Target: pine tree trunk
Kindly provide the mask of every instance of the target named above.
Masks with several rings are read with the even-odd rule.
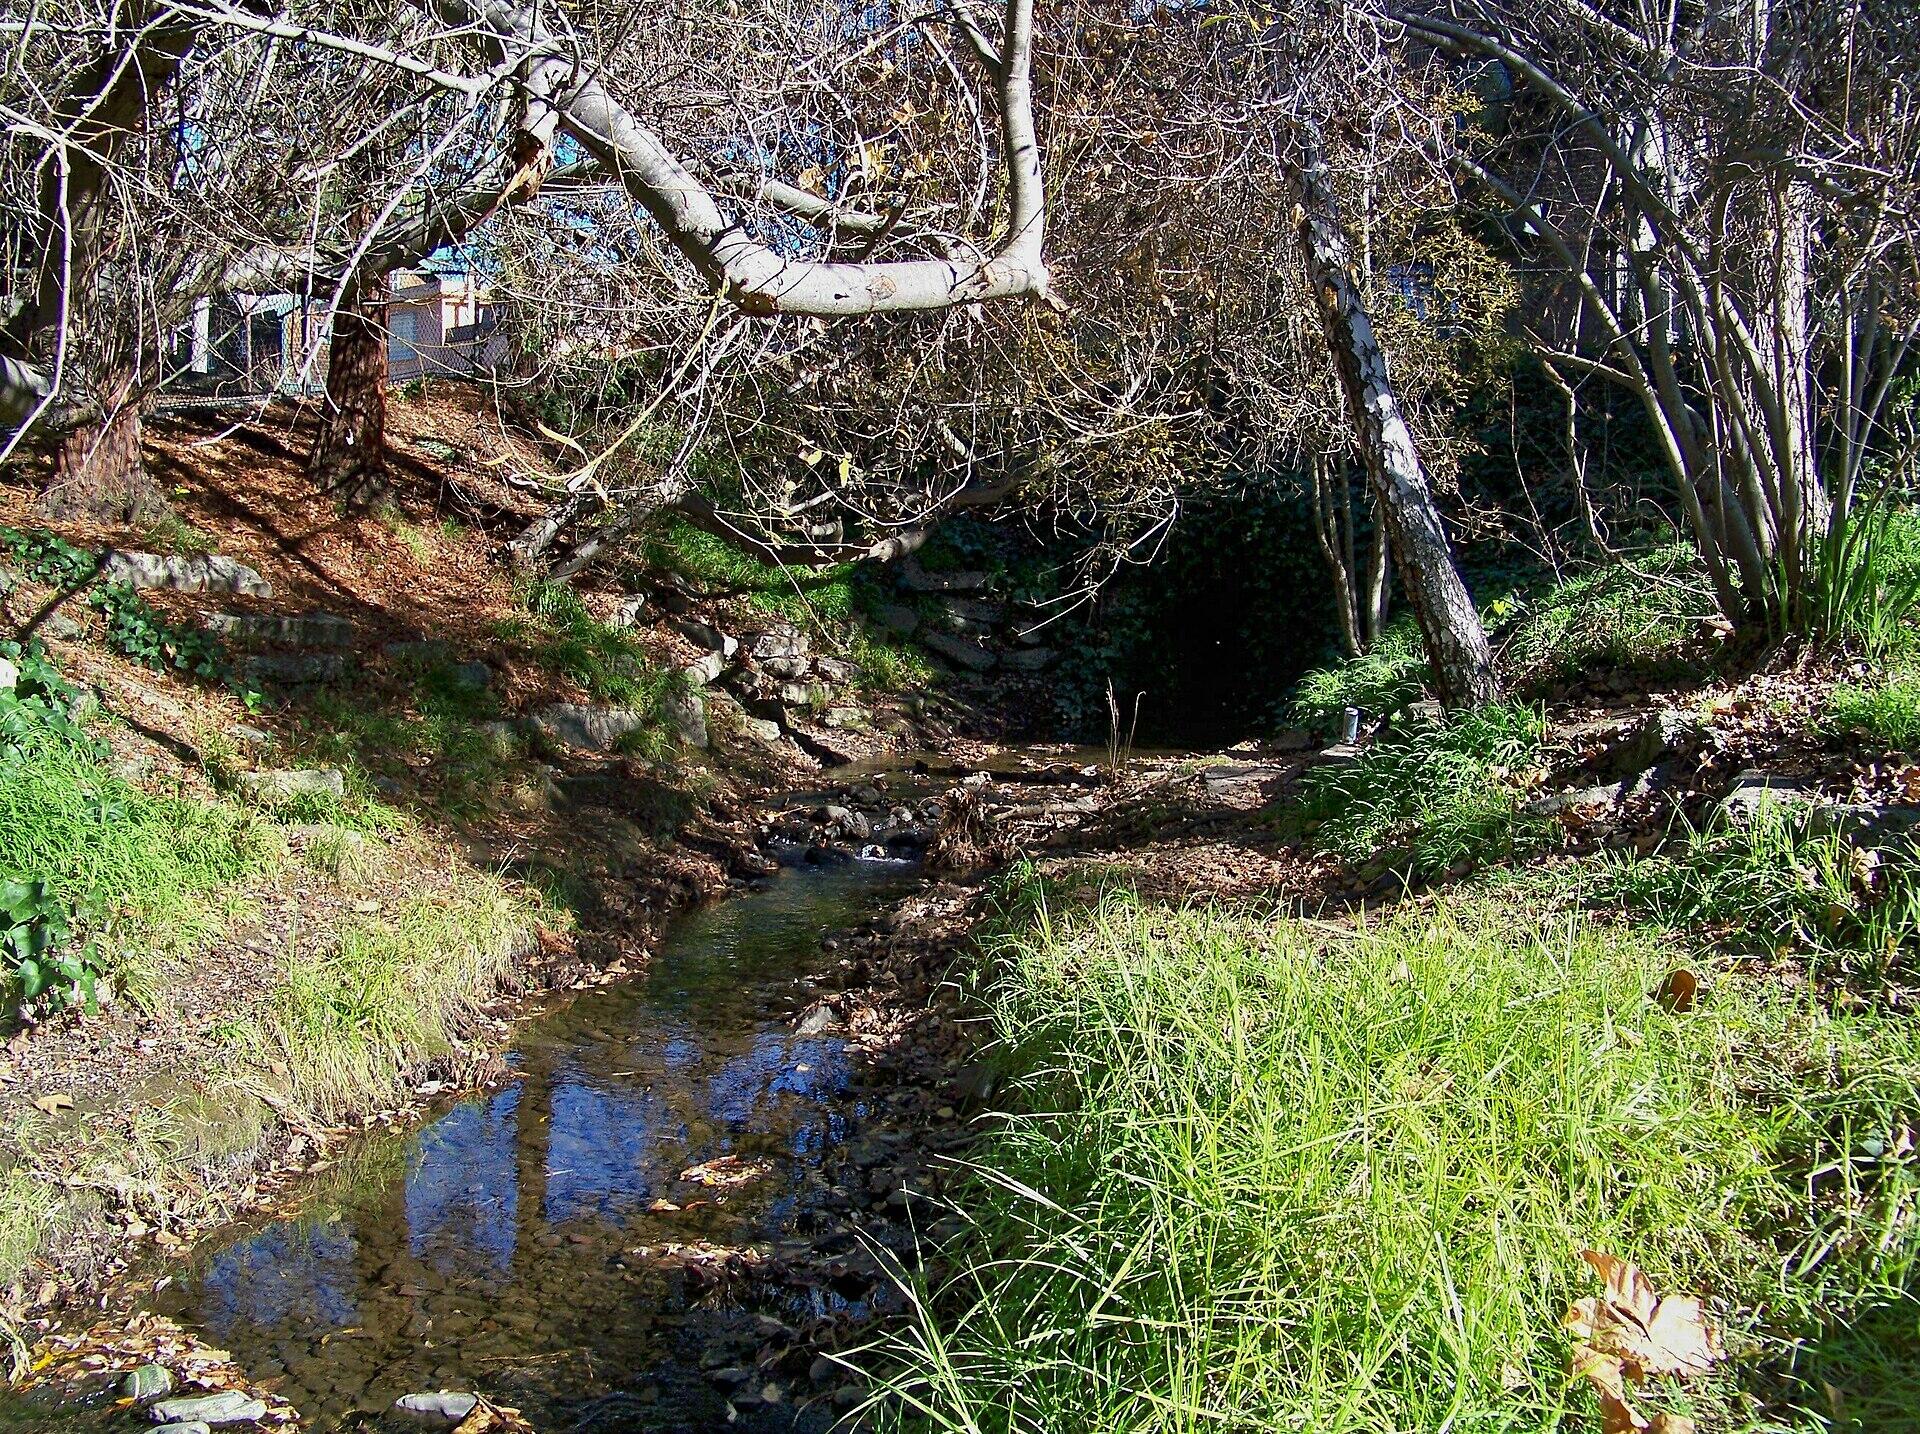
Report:
[[[132,385],[124,381],[115,386],[123,396],[98,422],[81,424],[63,435],[55,448],[53,477],[40,502],[49,516],[59,518],[80,517],[112,522],[145,521],[166,512],[167,503],[145,468],[141,447],[143,433],[139,400],[130,393]]]
[[[387,455],[385,438],[387,354],[384,306],[381,302],[382,282],[377,281],[347,295],[334,318],[329,350],[325,403],[308,461],[308,473],[323,492],[337,493],[351,506],[368,506],[386,494]]]
[[[1298,233],[1331,351],[1406,596],[1420,628],[1438,698],[1448,708],[1475,706],[1494,700],[1499,691],[1484,630],[1457,568],[1415,444],[1392,387],[1387,362],[1351,273],[1350,244],[1339,219],[1337,201],[1316,143],[1304,141],[1298,178],[1302,199]]]

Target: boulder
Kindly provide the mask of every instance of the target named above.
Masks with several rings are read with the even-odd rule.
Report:
[[[1719,816],[1723,821],[1736,826],[1750,823],[1766,811],[1804,814],[1823,803],[1817,792],[1793,780],[1748,769],[1737,775],[1731,789],[1719,805]]]
[[[721,653],[715,649],[679,669],[695,687],[704,687],[718,680],[724,670],[724,663]]]
[[[532,724],[542,734],[556,743],[579,750],[604,753],[613,751],[624,738],[647,725],[648,719],[645,714],[628,709],[573,703],[556,703],[538,710],[531,717]]]
[[[1007,669],[1030,673],[1042,671],[1056,660],[1057,654],[1053,649],[1044,647],[1027,647],[1000,653],[1000,661]]]
[[[243,674],[253,681],[288,687],[304,686],[336,681],[346,675],[347,655],[337,652],[315,652],[309,653],[257,654],[246,659],[242,666]]]
[[[150,1434],[211,1434],[211,1428],[205,1421],[195,1420],[182,1422],[172,1422],[153,1429]]]
[[[647,599],[644,594],[629,594],[623,596],[617,606],[612,621],[612,625],[623,628],[631,628],[637,626],[645,610]]]
[[[170,1370],[159,1364],[148,1364],[137,1367],[128,1374],[122,1382],[121,1391],[126,1398],[142,1403],[162,1397],[172,1392],[174,1385],[174,1378]]]
[[[827,708],[821,719],[825,726],[838,730],[864,730],[870,725],[869,716],[863,708],[848,706],[836,706]]]
[[[485,662],[474,660],[452,664],[448,671],[448,678],[455,687],[472,692],[481,692],[490,688],[494,678],[493,669]]]
[[[1850,803],[1817,805],[1809,812],[1809,828],[1815,835],[1838,834],[1862,849],[1886,852],[1920,847],[1920,806],[1901,804]]]
[[[392,641],[382,645],[381,651],[386,658],[402,667],[423,668],[435,666],[452,661],[455,655],[452,645],[443,639],[422,638]]]
[[[200,1422],[209,1425],[258,1421],[266,1415],[268,1407],[261,1401],[234,1389],[213,1394],[165,1399],[151,1406],[150,1413],[157,1424]]]
[[[708,623],[692,618],[680,617],[671,620],[670,626],[689,641],[709,652],[718,654],[724,662],[732,660],[740,650],[739,640]]]
[[[759,669],[768,676],[781,680],[796,680],[807,676],[813,668],[813,659],[804,654],[777,654],[756,660]]]
[[[985,590],[990,580],[985,572],[965,571],[933,573],[926,571],[915,556],[910,556],[899,565],[898,576],[903,585],[913,592],[932,594],[977,592]]]
[[[900,604],[886,604],[878,607],[874,613],[875,620],[887,630],[902,636],[911,636],[920,626],[920,617],[917,611],[911,607]]]
[[[352,647],[359,635],[358,625],[341,615],[315,611],[296,615],[220,612],[210,614],[203,620],[206,630],[236,641],[325,649]]]
[[[698,749],[707,749],[710,740],[704,701],[698,691],[670,692],[662,701],[663,714],[683,742]]]
[[[264,805],[278,806],[306,799],[339,800],[345,797],[344,771],[337,769],[292,769],[242,772],[234,777],[236,788],[249,798]]]
[[[823,684],[810,682],[790,681],[782,684],[778,691],[778,700],[788,707],[811,707],[824,703],[829,695],[828,690]]]
[[[1702,722],[1692,714],[1669,708],[1649,712],[1608,747],[1602,759],[1603,767],[1610,772],[1624,776],[1643,771],[1694,742],[1703,732]]]
[[[755,661],[763,663],[768,659],[799,657],[809,654],[809,644],[805,634],[791,624],[782,623],[762,630],[746,634],[743,640],[744,649]]]
[[[272,597],[272,587],[256,570],[225,556],[182,556],[116,551],[108,555],[103,574],[108,583],[123,583],[135,588],[238,594],[262,597]]]
[[[997,663],[996,654],[981,645],[950,634],[934,632],[922,634],[920,640],[923,646],[955,665],[974,672],[990,671]]]
[[[977,627],[988,628],[996,627],[1005,621],[1007,614],[1006,604],[996,601],[948,594],[940,597],[938,606],[950,617],[960,622]]]
[[[783,747],[784,733],[779,724],[769,719],[743,715],[738,721],[739,730],[751,740],[766,748],[778,750]]]

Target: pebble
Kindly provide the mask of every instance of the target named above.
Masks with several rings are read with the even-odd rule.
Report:
[[[228,1390],[208,1395],[166,1399],[152,1406],[150,1411],[156,1423],[202,1423],[207,1425],[258,1421],[267,1413],[266,1404],[239,1391]]]
[[[157,1399],[171,1392],[175,1386],[171,1371],[160,1365],[150,1364],[138,1367],[128,1374],[122,1383],[121,1389],[124,1396],[139,1403]]]
[[[468,1392],[441,1391],[429,1393],[415,1393],[402,1396],[395,1401],[394,1409],[422,1422],[457,1425],[472,1413],[478,1402],[477,1395]]]

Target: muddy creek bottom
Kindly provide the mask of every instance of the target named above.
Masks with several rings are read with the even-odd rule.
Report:
[[[355,1427],[411,1391],[475,1390],[523,1410],[539,1430],[825,1429],[840,1411],[809,1381],[767,1380],[754,1370],[756,1352],[811,1319],[864,1316],[886,1298],[883,1284],[720,1281],[709,1249],[847,1236],[844,1207],[832,1190],[839,1162],[867,1111],[849,1052],[831,1030],[802,1035],[807,979],[833,960],[819,949],[823,932],[857,922],[914,881],[902,868],[859,863],[783,873],[762,888],[683,918],[640,980],[585,994],[525,1028],[513,1056],[520,1078],[489,1096],[459,1104],[414,1133],[367,1142],[290,1219],[245,1229],[214,1247],[154,1299],[156,1306],[230,1350],[253,1377],[271,1381],[316,1429]]]

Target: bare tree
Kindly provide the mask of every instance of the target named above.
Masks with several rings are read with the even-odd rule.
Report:
[[[1896,297],[1915,273],[1916,201],[1920,189],[1920,99],[1910,81],[1920,19],[1910,5],[1787,0],[1761,5],[1715,0],[1664,7],[1534,0],[1455,0],[1452,4],[1396,9],[1396,18],[1443,57],[1497,65],[1515,89],[1498,128],[1464,129],[1446,147],[1466,187],[1504,208],[1517,246],[1556,267],[1569,304],[1538,304],[1533,339],[1547,361],[1584,381],[1618,385],[1639,400],[1727,617],[1779,631],[1805,629],[1814,610],[1821,548],[1834,513],[1844,520],[1865,467],[1884,442],[1884,404],[1919,335],[1913,304]]]

